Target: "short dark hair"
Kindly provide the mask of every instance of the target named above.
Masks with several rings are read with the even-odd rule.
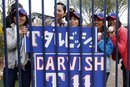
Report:
[[[118,30],[120,28],[122,24],[120,20],[118,20]],[[110,27],[109,20],[108,22],[108,27]]]
[[[65,14],[66,11],[66,5],[61,2],[58,2],[57,5],[61,5],[64,11]]]

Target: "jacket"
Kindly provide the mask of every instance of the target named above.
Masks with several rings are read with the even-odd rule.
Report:
[[[17,35],[16,37],[17,34],[16,33],[17,29],[15,24],[11,24],[11,28],[7,28],[6,30],[7,42],[7,48],[8,62],[8,68],[12,68],[12,69],[17,66],[18,62],[18,56],[17,51],[18,53],[17,42]],[[21,63],[23,70],[24,68],[24,67],[27,62],[29,58],[27,53],[25,53],[25,37],[21,38],[23,37],[20,37],[21,42],[20,53]]]
[[[118,51],[122,59],[124,65],[126,69],[130,70],[130,66],[129,68],[130,64],[128,66],[128,49],[127,51],[128,43],[128,30],[123,26],[121,26],[118,30]],[[112,59],[115,60],[116,60],[116,40],[117,42],[116,37],[112,36],[113,37],[110,37],[114,45],[114,52],[112,54]]]
[[[110,65],[111,65],[110,63],[111,59],[110,61],[110,56],[111,56],[114,48],[113,44],[110,38],[108,36],[106,39],[106,72],[110,72]],[[102,53],[103,51],[104,53],[104,44],[105,44],[104,40],[104,36],[102,34],[102,38],[98,43],[98,52]]]
[[[55,19],[46,19],[44,23],[45,26],[55,26]],[[67,26],[67,24],[62,20],[60,24],[58,23],[57,22],[57,26]]]

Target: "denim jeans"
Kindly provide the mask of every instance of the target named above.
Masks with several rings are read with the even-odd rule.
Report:
[[[9,79],[6,80],[6,72],[4,71],[6,71],[4,67],[3,75],[3,79],[4,87],[7,87],[7,80],[8,82],[8,87],[15,87],[15,83],[18,78],[18,68],[16,67],[13,69],[8,69],[8,77],[7,78]],[[21,75],[22,87],[30,87],[31,77],[31,69],[30,65],[27,64],[27,68],[25,70],[21,69]]]

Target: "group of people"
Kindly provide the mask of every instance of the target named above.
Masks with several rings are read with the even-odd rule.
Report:
[[[127,37],[128,30],[124,27],[123,26],[118,17],[115,12],[114,14],[113,12],[109,14],[108,15],[106,18],[108,22],[108,27],[106,27],[106,33],[105,30],[105,26],[104,17],[105,17],[103,13],[100,13],[94,14],[94,24],[98,31],[98,39],[97,37],[98,45],[98,52],[104,52],[105,49],[106,53],[106,82],[107,82],[110,72],[110,68],[111,54],[113,60],[116,60],[116,49],[118,46],[118,53],[120,57],[121,60],[122,58],[122,64],[121,68],[123,72],[123,87],[127,87],[126,84],[128,84],[126,80],[128,77],[129,79],[129,84],[130,82],[130,75],[126,73],[129,72],[130,72],[130,70],[127,60],[128,62],[128,52],[127,48],[128,44],[128,35]],[[18,66],[18,57],[17,53],[18,49],[17,40],[17,32],[16,7],[16,3],[14,3],[11,7],[11,12],[7,18],[7,26],[6,24],[7,30],[6,28],[7,36],[7,43],[8,61],[8,76],[6,80],[6,71],[4,67],[3,77],[4,87],[6,87],[7,83],[7,81],[8,79],[8,83],[9,87],[13,87],[15,86],[15,82],[17,78]],[[19,17],[18,22],[19,26],[19,34],[20,38],[19,39],[21,43],[19,43],[20,45],[20,55],[21,63],[22,69],[21,67],[22,81],[22,87],[30,87],[31,77],[31,64],[29,54],[25,53],[24,49],[25,44],[24,39],[28,29],[27,28],[28,23],[29,19],[27,13],[21,4],[19,4],[18,7]],[[61,2],[59,2],[55,5],[57,5],[56,14],[56,22],[55,24],[55,19],[49,19],[45,20],[45,26],[67,26],[67,25],[63,20],[64,17],[70,24],[70,26],[75,27],[81,26],[80,25],[80,19],[82,22],[82,20],[79,13],[74,10],[70,10],[69,21],[66,13],[66,6]],[[117,16],[118,18],[118,27],[116,27],[116,23]],[[108,28],[112,26],[113,30],[111,32]],[[118,32],[118,41],[116,39],[116,32]],[[104,43],[105,45],[107,47],[104,47]],[[106,38],[106,40],[103,39]],[[118,43],[116,44],[117,41]]]
[[[4,66],[3,75],[3,79],[4,87],[6,87],[8,85],[10,87],[15,87],[15,82],[17,78],[18,72],[18,54],[17,35],[17,26],[16,3],[13,3],[11,7],[11,11],[7,17],[6,18],[6,29],[7,43],[8,67],[8,74],[7,76],[6,72],[7,74],[6,69]],[[25,36],[28,30],[27,27],[29,19],[27,13],[21,4],[19,2],[18,7],[19,17],[18,21],[19,37],[20,52],[21,68],[21,75],[22,87],[30,87],[31,77],[31,65],[30,58],[28,53],[25,53]],[[64,21],[62,21],[62,18],[65,17],[66,13],[66,7],[63,3],[59,2],[58,4],[57,2],[57,26],[64,26],[66,25]],[[80,17],[79,14],[71,12],[71,14],[69,15],[73,16],[69,18],[72,20],[71,25],[72,26],[79,26],[79,21]],[[45,25],[48,26],[54,26],[55,24],[54,19],[49,19],[45,21]]]
[[[112,55],[112,59],[115,60],[119,60],[118,61],[119,64],[121,60],[121,68],[123,76],[123,87],[129,87],[130,87],[130,85],[128,86],[128,85],[130,82],[130,67],[129,69],[130,63],[129,65],[128,51],[127,46],[128,48],[128,29],[125,28],[122,24],[117,14],[113,12],[109,13],[107,17],[106,18],[107,22],[108,20],[108,29],[106,26],[106,33],[104,32],[105,30],[104,26],[105,26],[104,18],[105,18],[103,13],[100,13],[94,14],[94,23],[96,28],[97,26],[98,32],[98,51],[100,52],[104,52],[104,49],[106,53],[106,82],[108,78],[110,73],[110,58],[111,58],[110,56]],[[116,50],[118,46],[118,58],[116,59]],[[117,40],[116,36],[116,32],[119,34],[117,34],[118,40]],[[105,45],[106,47],[104,47],[104,43]],[[115,20],[119,19],[118,20],[118,21]],[[105,39],[103,38],[106,37]],[[117,41],[117,45],[116,43]],[[106,51],[105,49],[106,48]]]

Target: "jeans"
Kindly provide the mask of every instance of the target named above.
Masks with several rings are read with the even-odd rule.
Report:
[[[15,87],[15,83],[18,78],[18,68],[16,67],[13,69],[9,69],[8,67],[8,76],[6,81],[6,71],[4,67],[3,75],[3,79],[4,87],[7,87],[7,80],[8,82],[8,87]],[[21,75],[22,87],[30,87],[31,77],[31,68],[29,64],[27,63],[25,70],[21,69]]]
[[[110,74],[110,72],[106,72],[106,83],[108,79],[108,78]]]

